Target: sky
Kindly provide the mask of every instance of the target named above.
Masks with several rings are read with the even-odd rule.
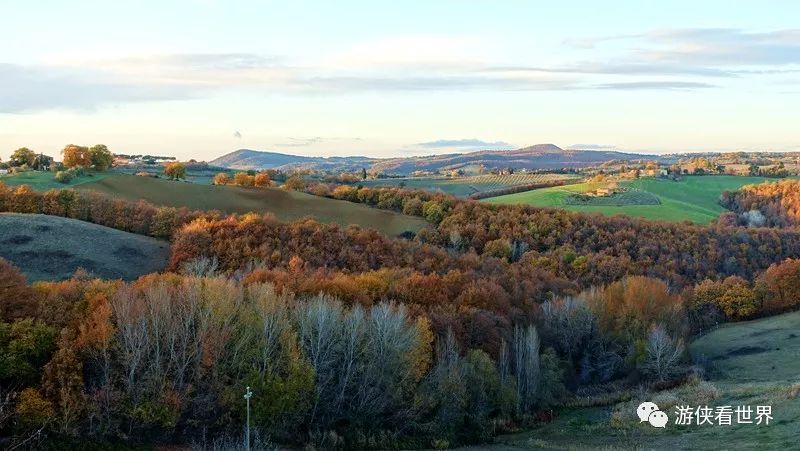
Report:
[[[800,1],[715,1],[546,1],[460,0],[351,1],[187,0],[176,1],[0,0],[0,158],[23,146],[55,156],[67,144],[106,144],[116,153],[145,153],[208,160],[242,147],[304,155],[410,156],[470,150],[515,148],[550,142],[565,148],[612,149],[651,153],[747,150],[800,151],[800,24]]]

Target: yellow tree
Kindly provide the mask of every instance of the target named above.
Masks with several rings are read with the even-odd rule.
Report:
[[[214,176],[213,183],[215,185],[225,185],[229,183],[230,183],[230,178],[227,173],[221,172]]]
[[[65,147],[62,151],[63,157],[63,165],[68,168],[81,167],[87,168],[92,165],[91,153],[87,147],[70,144]]]
[[[186,166],[182,163],[178,162],[174,162],[166,165],[164,170],[165,174],[172,180],[185,179],[187,171]]]
[[[270,182],[270,179],[268,174],[264,172],[259,172],[261,173],[256,174],[254,178],[254,185],[258,187],[269,186]]]

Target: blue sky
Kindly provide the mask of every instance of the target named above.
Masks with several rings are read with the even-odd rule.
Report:
[[[169,154],[184,158],[208,159],[242,147],[311,155],[412,155],[487,148],[507,148],[549,142],[565,147],[610,148],[647,152],[718,150],[800,150],[797,128],[800,93],[800,2],[784,1],[481,1],[477,0],[384,2],[222,1],[0,1],[0,139],[0,155],[6,157],[15,147],[26,146],[55,155],[66,143],[106,143],[116,152]]]

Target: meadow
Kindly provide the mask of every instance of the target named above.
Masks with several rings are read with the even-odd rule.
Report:
[[[369,187],[403,187],[411,189],[419,189],[436,192],[441,192],[459,197],[467,197],[471,195],[506,189],[519,186],[557,183],[562,182],[566,183],[578,179],[577,175],[563,174],[536,174],[519,173],[507,175],[496,175],[492,174],[458,177],[413,177],[378,179],[362,181],[358,184]]]
[[[610,215],[623,214],[634,217],[675,222],[689,221],[700,224],[708,224],[726,210],[718,202],[720,194],[727,190],[735,190],[744,185],[762,183],[771,179],[760,177],[718,176],[687,176],[681,182],[652,178],[641,178],[636,180],[619,182],[621,186],[655,195],[660,201],[660,205],[609,205],[597,206],[569,205],[566,200],[571,194],[582,193],[606,186],[604,182],[591,182],[547,188],[485,199],[486,202],[505,204],[524,204],[542,207],[562,208],[572,211]]]
[[[712,443],[715,449],[794,449],[800,418],[800,381],[796,378],[800,371],[800,311],[746,322],[725,324],[689,344],[689,352],[696,361],[706,362],[708,381],[693,380],[683,386],[658,392],[631,391],[616,394],[617,398],[605,403],[600,396],[573,399],[571,408],[562,410],[556,420],[527,432],[498,437],[495,444],[480,449],[534,448],[559,449],[708,449]],[[737,424],[735,417],[731,426],[707,425],[677,426],[675,409],[677,405],[702,406],[752,406],[754,413],[757,405],[771,405],[773,419],[769,425]],[[640,423],[635,413],[636,406],[645,401],[655,402],[671,419],[664,430]]]
[[[51,189],[61,189],[67,187],[71,187],[85,183],[101,180],[111,174],[107,172],[89,172],[85,175],[74,178],[67,183],[61,183],[55,180],[53,172],[28,171],[15,174],[0,176],[0,182],[10,186],[28,185],[33,189],[39,191],[45,191]]]
[[[280,220],[291,221],[310,216],[321,222],[346,225],[353,224],[368,228],[372,228],[386,234],[395,236],[407,231],[416,231],[428,225],[423,219],[348,202],[325,198],[299,192],[274,188],[250,188],[231,186],[217,186],[184,182],[179,182],[153,178],[118,174],[109,176],[95,182],[81,184],[75,188],[81,191],[95,191],[118,198],[134,201],[143,199],[153,204],[202,210],[217,210],[227,213],[272,213]]]
[[[70,278],[79,267],[99,277],[131,280],[148,273],[162,271],[166,266],[170,250],[168,242],[77,220],[45,215],[0,213],[0,255],[21,269],[29,280],[58,280]]]

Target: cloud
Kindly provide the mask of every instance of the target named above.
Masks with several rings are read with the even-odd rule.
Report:
[[[135,102],[173,100],[193,98],[197,94],[194,90],[178,85],[158,85],[130,83],[108,79],[96,74],[61,67],[26,67],[9,64],[0,64],[0,113],[20,113],[45,109],[59,109],[92,110],[102,105]]]
[[[513,149],[514,145],[502,141],[490,142],[472,138],[468,139],[443,139],[427,142],[418,143],[413,146],[417,147],[435,149],[447,148],[470,149],[480,148],[485,149]]]
[[[280,143],[275,144],[275,146],[290,147],[305,147],[321,143],[325,141],[322,137],[300,138],[295,138],[289,137],[286,142]]]
[[[617,82],[598,84],[592,86],[588,89],[621,90],[667,90],[674,91],[678,90],[682,91],[689,90],[713,88],[717,86],[711,84],[699,82],[677,81],[640,81],[636,82]]]
[[[405,76],[389,75],[362,75],[315,77],[305,80],[304,83],[309,92],[329,93],[334,92],[393,91],[433,91],[466,90],[521,91],[536,91],[577,89],[581,87],[570,80],[555,78],[527,77],[485,76],[478,72],[466,73],[436,73],[428,75],[409,75]]]
[[[510,65],[498,64],[491,51],[473,37],[453,36],[403,36],[366,42],[302,65],[295,64],[289,57],[248,53],[175,54],[130,56],[111,60],[58,62],[48,65],[28,66],[0,63],[0,113],[16,113],[50,109],[92,110],[101,107],[126,103],[204,98],[220,92],[237,91],[253,95],[345,95],[364,92],[525,91],[611,90],[657,90],[666,91],[722,88],[738,79],[770,76],[761,86],[793,83],[800,70],[800,29],[754,32],[724,28],[653,29],[643,33],[579,39],[570,43],[593,53],[603,50],[603,57],[588,58],[583,53],[578,61],[565,60],[548,65],[521,63]],[[612,49],[598,49],[611,40],[616,42]]]
[[[738,77],[738,72],[714,68],[672,64],[632,62],[621,63],[597,62],[587,61],[568,65],[547,67],[527,66],[493,67],[485,70],[486,72],[533,73],[575,74],[594,75],[639,75],[648,76],[653,75],[657,76],[672,75],[694,75],[706,77]]]
[[[779,65],[800,64],[800,29],[786,29],[767,32],[750,32],[733,28],[681,28],[653,30],[644,33],[583,39],[579,42],[586,48],[593,48],[604,42],[611,41],[633,41],[636,46],[629,54],[630,58],[644,62],[670,62],[676,64],[699,65],[703,67],[738,67],[750,65]]]

